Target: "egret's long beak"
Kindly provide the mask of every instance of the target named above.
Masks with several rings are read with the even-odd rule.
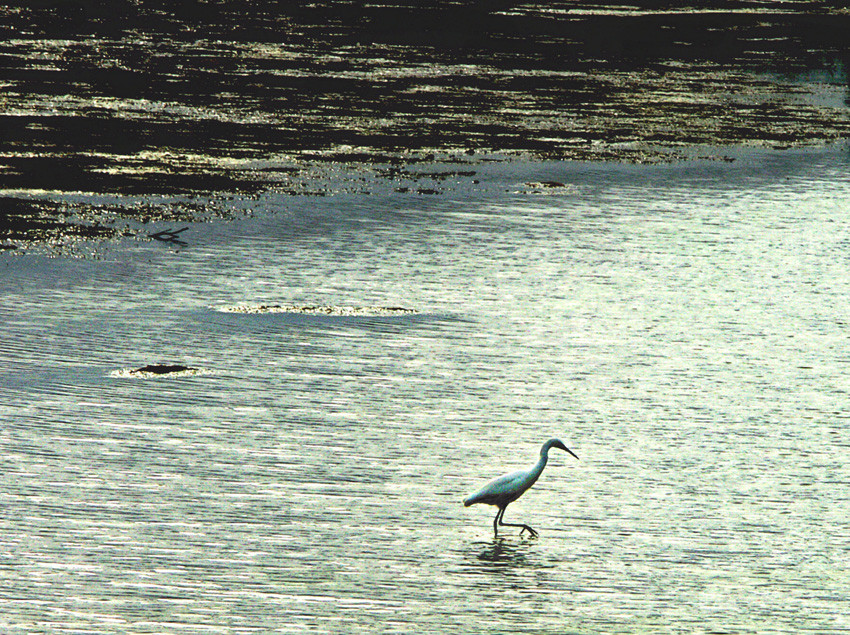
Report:
[[[552,445],[552,446],[563,450],[571,455],[578,460],[577,455],[570,450],[564,443],[557,439],[554,439]]]

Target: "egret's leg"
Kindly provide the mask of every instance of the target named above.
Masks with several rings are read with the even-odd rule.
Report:
[[[498,524],[502,526],[508,526],[521,527],[520,536],[524,531],[528,530],[532,537],[537,537],[538,533],[534,529],[527,525],[523,524],[516,524],[503,522],[504,512],[506,508],[500,510],[500,514],[497,515]]]
[[[500,524],[501,517],[504,513],[504,508],[499,508],[493,524],[494,528],[494,537],[498,537],[497,524]]]

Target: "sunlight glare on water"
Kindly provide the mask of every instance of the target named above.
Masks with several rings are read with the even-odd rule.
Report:
[[[481,169],[482,191],[437,197],[345,195],[316,199],[261,195],[251,219],[192,227],[188,248],[174,251],[152,242],[112,246],[99,261],[3,254],[0,395],[3,518],[0,522],[0,626],[5,633],[300,632],[721,632],[836,633],[849,631],[848,361],[850,274],[850,178],[846,150],[756,154],[730,165],[697,163],[655,167],[514,163]],[[492,537],[493,507],[462,507],[462,498],[499,473],[532,465],[543,441],[561,437],[581,461],[555,449],[538,484],[507,510],[506,521],[532,524],[541,538]],[[344,315],[221,311],[220,306],[296,305],[406,307],[417,313]],[[158,362],[178,362],[209,371],[202,375],[140,379],[114,372]],[[522,183],[549,179],[570,185],[543,195],[528,193]]]

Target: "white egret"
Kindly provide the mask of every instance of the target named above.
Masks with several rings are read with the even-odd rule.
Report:
[[[465,506],[481,503],[497,506],[499,510],[493,522],[495,536],[498,536],[498,526],[508,526],[521,527],[520,536],[527,529],[534,538],[539,534],[529,526],[524,524],[516,524],[503,522],[503,518],[507,505],[516,500],[537,481],[547,463],[549,450],[554,447],[566,451],[577,459],[579,458],[558,439],[554,438],[543,444],[537,464],[529,470],[522,470],[506,474],[491,481],[477,492],[469,496],[463,501]]]

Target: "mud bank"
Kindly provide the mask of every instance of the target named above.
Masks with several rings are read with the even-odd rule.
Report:
[[[103,193],[117,196],[109,217],[194,219],[210,217],[208,210],[183,207],[179,215],[122,204],[121,196],[244,194],[272,188],[298,195],[324,195],[359,170],[386,180],[401,194],[439,194],[425,168],[436,162],[457,164],[459,178],[474,179],[477,162],[518,156],[565,160],[660,162],[691,156],[693,148],[751,145],[779,148],[832,142],[850,136],[847,95],[849,13],[838,2],[695,3],[686,10],[664,2],[602,3],[396,3],[365,8],[346,2],[287,3],[231,1],[168,12],[155,1],[142,0],[116,11],[114,2],[15,4],[0,8],[0,193],[0,240],[6,248],[63,235],[111,236],[127,230],[118,222],[101,222],[103,211],[74,206],[72,223],[62,197],[69,193]],[[412,182],[397,185],[399,174]]]

